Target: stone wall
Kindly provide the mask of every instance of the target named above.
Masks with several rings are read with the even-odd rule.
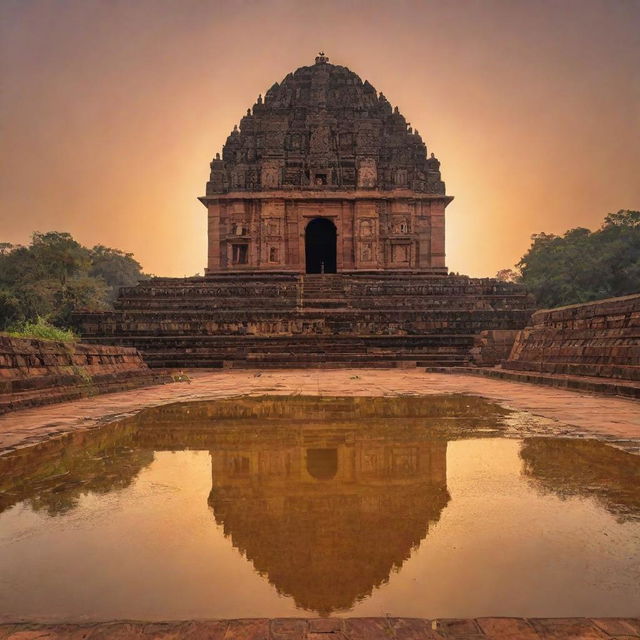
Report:
[[[595,302],[539,311],[533,314],[531,323],[518,336],[509,357],[502,365],[505,369],[522,371],[611,378],[636,381],[640,381],[640,294],[601,300]]]
[[[506,329],[504,330],[488,330],[482,331],[474,337],[474,344],[470,351],[471,359],[474,365],[482,367],[494,366],[507,359],[509,356],[519,331]]]
[[[152,372],[144,362],[136,349],[102,345],[60,342],[34,339],[15,338],[0,334],[0,413],[19,408],[44,404],[113,391],[118,391],[168,381],[170,377],[164,373]]]

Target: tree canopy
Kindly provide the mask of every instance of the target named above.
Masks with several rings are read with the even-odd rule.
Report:
[[[519,273],[508,270],[499,271],[499,278],[506,280],[516,278],[534,295],[540,307],[554,307],[640,292],[640,211],[621,210],[607,215],[601,227],[595,231],[580,227],[568,231],[562,236],[544,233],[534,234],[530,248],[517,265]]]
[[[59,326],[69,326],[72,312],[80,309],[95,310],[109,309],[118,292],[119,287],[132,285],[147,277],[132,254],[98,245],[90,249],[81,245],[69,233],[55,232],[40,233],[35,232],[28,246],[13,245],[0,241],[0,331],[20,323],[44,318]]]

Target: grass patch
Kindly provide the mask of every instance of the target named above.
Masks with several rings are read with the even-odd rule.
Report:
[[[22,338],[34,338],[38,339],[65,342],[76,342],[80,338],[71,330],[61,329],[52,325],[43,318],[39,317],[35,322],[25,322],[15,326],[6,333],[11,337]]]

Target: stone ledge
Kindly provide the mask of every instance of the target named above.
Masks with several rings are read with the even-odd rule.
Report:
[[[137,638],[172,639],[179,638],[221,640],[243,639],[248,640],[446,640],[540,640],[544,639],[565,640],[595,640],[640,638],[640,618],[515,618],[505,617],[466,619],[435,619],[380,617],[363,618],[265,618],[160,622],[120,621],[76,624],[62,623],[53,624],[11,623],[0,624],[0,640],[63,640],[115,638],[122,640]]]
[[[120,391],[167,382],[172,379],[166,372],[149,369],[135,348],[81,343],[67,343],[26,338],[15,338],[0,334],[0,414],[17,409],[81,398],[109,392]]]
[[[601,394],[621,396],[627,398],[640,399],[640,382],[623,381],[619,379],[542,373],[532,372],[522,372],[497,368],[473,367],[428,367],[424,370],[430,373],[438,373],[472,375],[506,380],[516,382],[523,382],[560,388]]]

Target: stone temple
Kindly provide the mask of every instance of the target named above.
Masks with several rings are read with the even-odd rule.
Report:
[[[185,367],[369,366],[466,365],[474,338],[482,330],[523,329],[532,312],[532,301],[520,287],[492,279],[478,279],[449,274],[445,265],[445,208],[453,198],[445,192],[438,160],[387,97],[347,68],[333,64],[321,53],[312,65],[299,68],[274,85],[246,113],[213,160],[205,195],[199,198],[208,210],[208,258],[204,278],[154,278],[121,291],[113,312],[78,313],[75,318],[85,340],[138,347],[150,365]]]
[[[259,271],[283,271],[299,273],[341,273],[389,270],[410,270],[425,273],[445,273],[444,232],[444,210],[453,197],[446,196],[437,158],[428,155],[421,137],[375,88],[345,67],[329,64],[327,57],[319,55],[314,66],[300,68],[269,89],[248,112],[228,138],[222,154],[211,162],[211,175],[202,201],[208,208],[209,251],[207,273]]]

